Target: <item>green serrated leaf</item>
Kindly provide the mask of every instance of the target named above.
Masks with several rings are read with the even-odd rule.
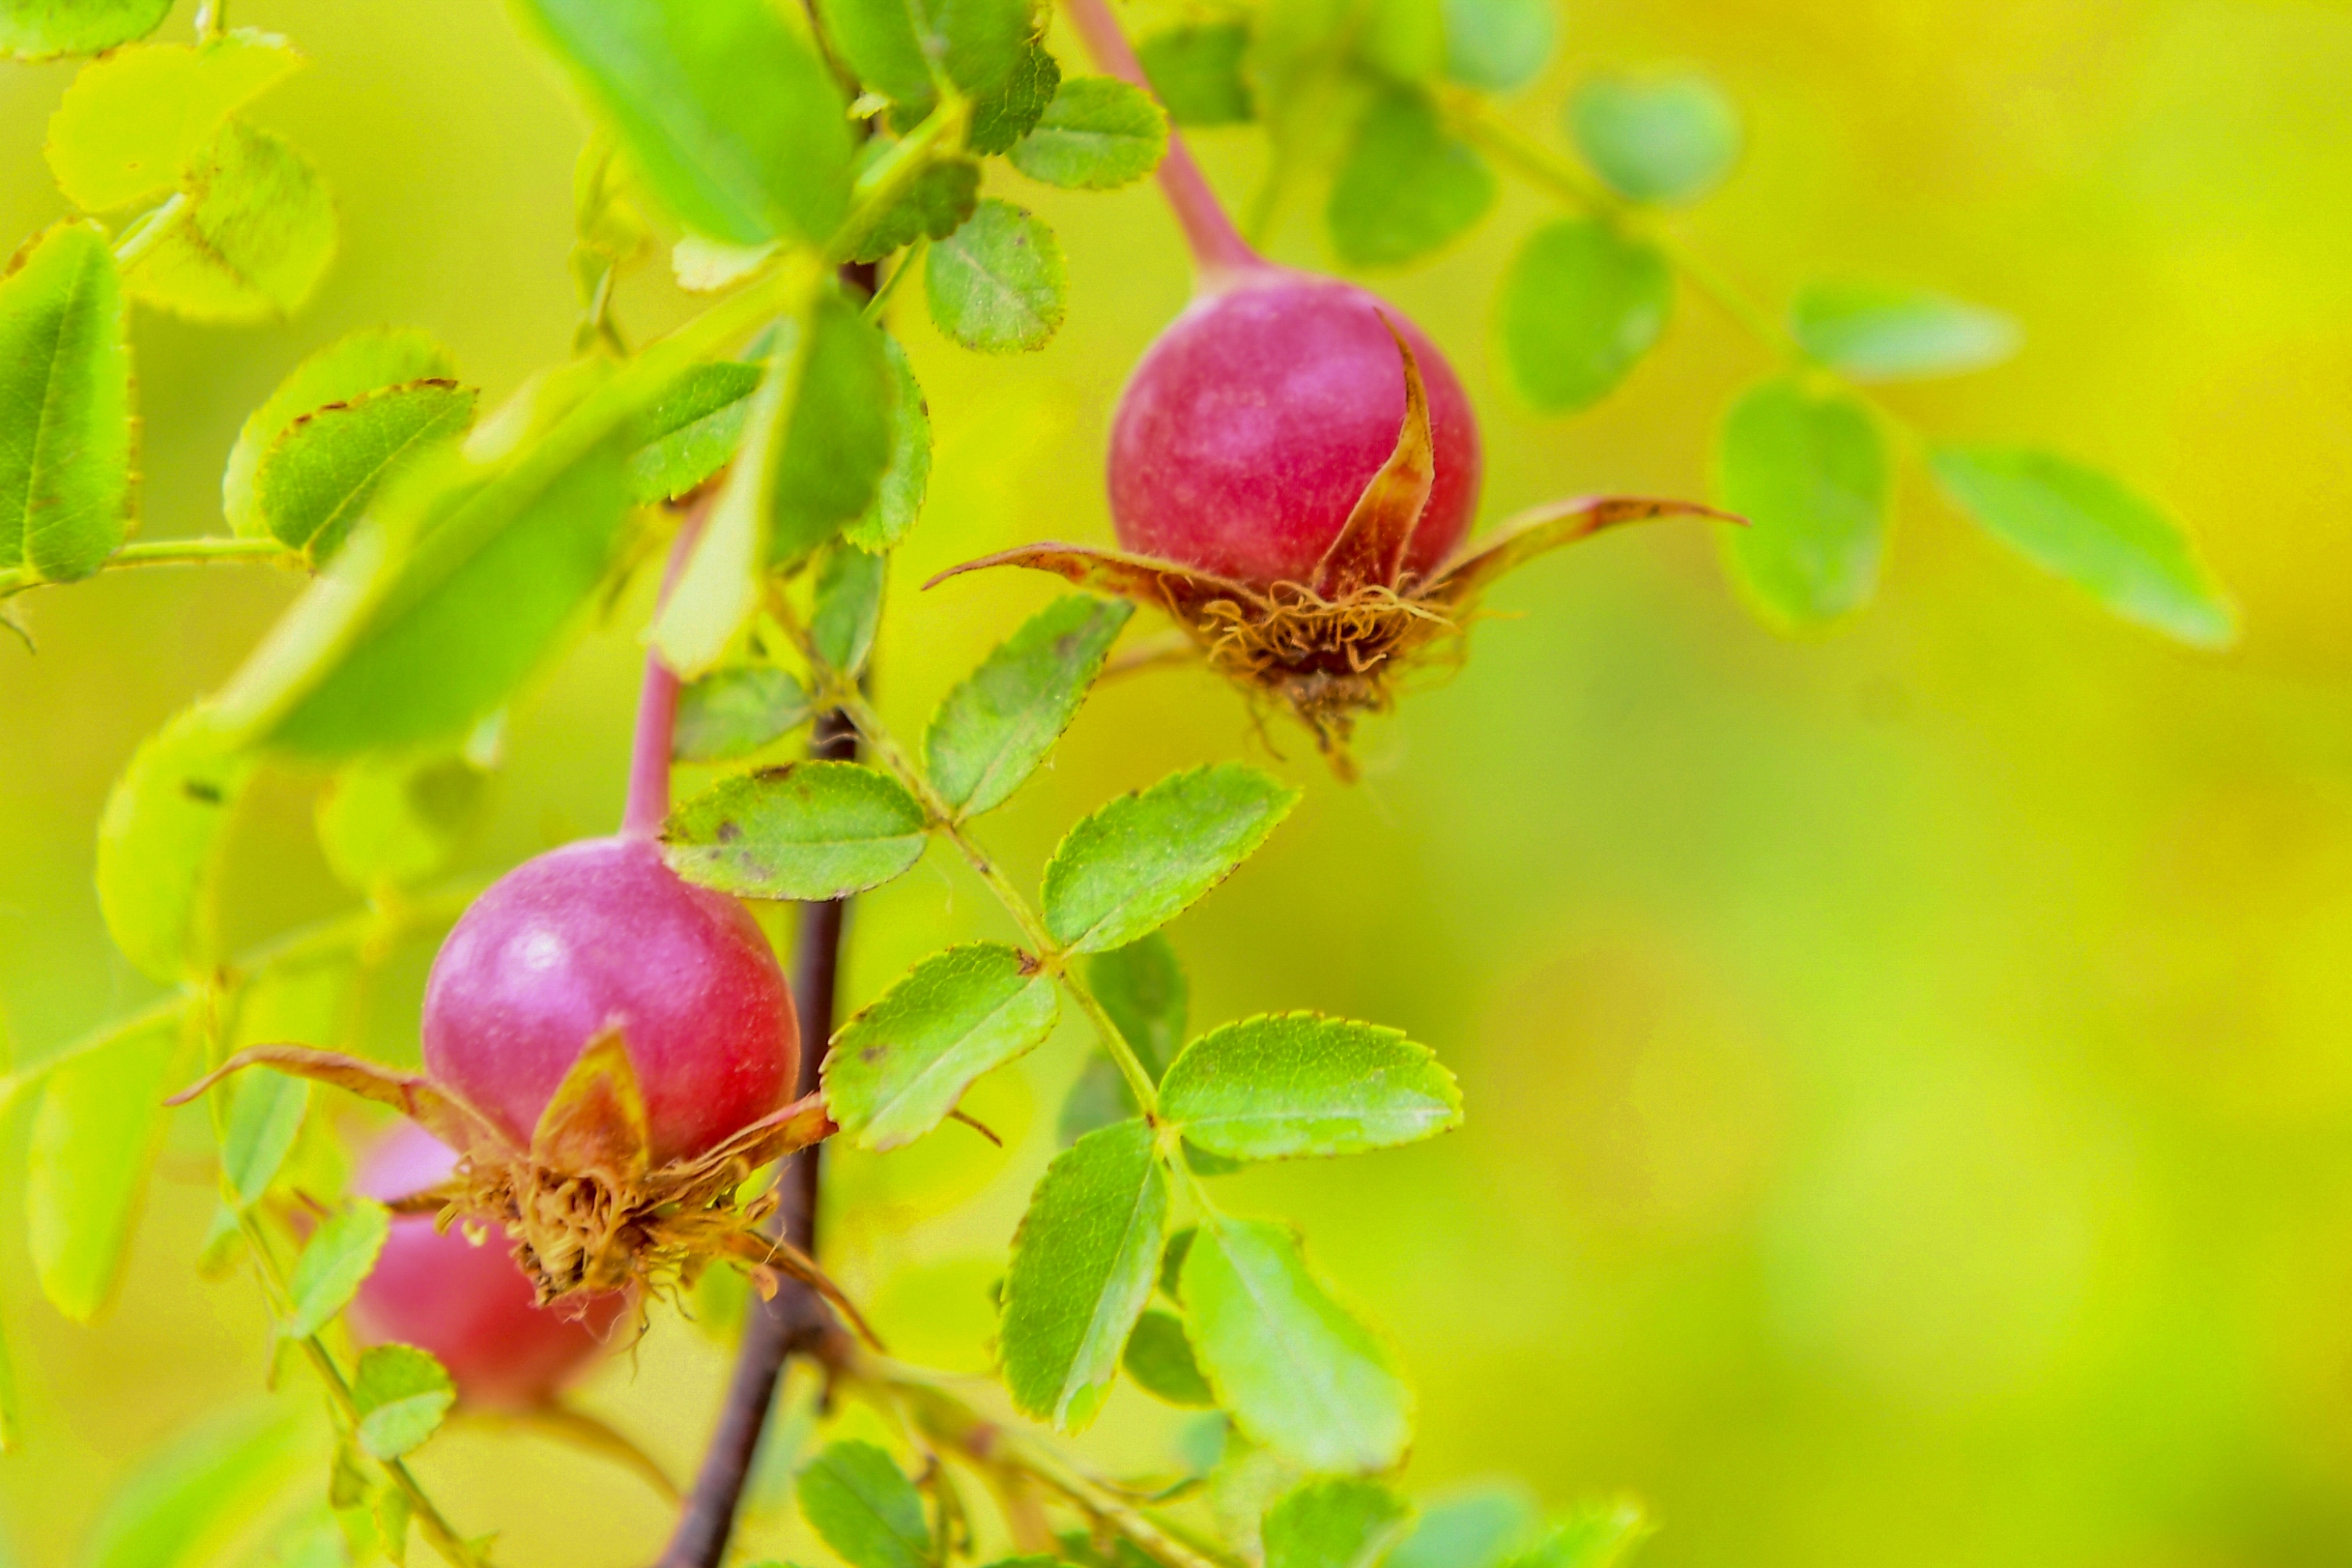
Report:
[[[1418,89],[1395,88],[1375,99],[1358,123],[1353,140],[1334,179],[1325,214],[1335,254],[1351,267],[1399,266],[1428,255],[1471,228],[1492,205],[1496,193],[1495,176],[1476,149],[1447,130],[1432,98]]]
[[[1413,1529],[1390,1553],[1387,1568],[1494,1568],[1534,1533],[1539,1517],[1522,1487],[1507,1483],[1475,1487],[1423,1502]]]
[[[1769,621],[1790,630],[1818,626],[1861,607],[1874,591],[1885,544],[1891,475],[1884,441],[1867,409],[1843,392],[1816,392],[1792,375],[1768,382],[1746,394],[1728,412],[1719,433],[1715,459],[1715,493],[1719,505],[1747,519],[1749,526],[1723,531],[1726,557],[1750,600]]]
[[[1411,1440],[1414,1400],[1390,1346],[1339,1303],[1309,1268],[1294,1236],[1280,1225],[1218,1216],[1202,1226],[1182,1264],[1181,1292],[1193,1347],[1223,1407],[1248,1436],[1312,1472],[1383,1471],[1400,1461]]]
[[[754,245],[793,235],[814,244],[828,240],[846,209],[853,142],[839,88],[812,47],[767,0],[704,0],[684,6],[656,0],[517,0],[520,9],[613,135],[648,189],[693,230],[737,245]]]
[[[695,679],[725,658],[759,608],[773,524],[778,468],[791,405],[791,363],[781,357],[772,360],[765,376],[745,403],[740,452],[713,500],[702,530],[657,610],[646,637],[667,668],[682,679]]]
[[[1037,38],[1025,42],[1006,80],[999,87],[975,99],[966,136],[966,148],[977,154],[1004,154],[1036,124],[1057,90],[1062,73],[1056,61]]]
[[[0,55],[20,60],[39,60],[77,54],[92,54],[134,41],[154,31],[170,13],[173,0],[13,0],[0,7]]]
[[[1160,1087],[1160,1114],[1193,1144],[1230,1158],[1256,1161],[1311,1155],[1337,1155],[1414,1142],[1456,1127],[1462,1117],[1459,1089],[1432,1052],[1394,1030],[1301,1012],[1255,1017],[1220,1027],[1187,1047],[1169,1068]]]
[[[337,246],[333,201],[319,171],[281,137],[232,118],[191,163],[184,179],[184,208],[166,205],[124,237],[124,285],[138,300],[194,321],[226,323],[265,321],[289,316],[307,300],[324,273]]]
[[[66,581],[92,573],[124,540],[131,506],[132,420],[127,316],[113,254],[96,225],[68,222],[46,231],[0,281],[0,569],[24,567],[41,579]]]
[[[887,561],[844,543],[828,547],[817,573],[808,634],[818,656],[837,675],[854,679],[863,668],[873,645],[880,616]]]
[[[895,106],[891,122],[901,132],[908,130],[931,111],[937,101],[937,89],[917,19],[921,7],[906,0],[818,0],[816,10],[830,45],[864,87],[889,100]]]
[[[110,936],[136,966],[157,981],[178,982],[219,958],[212,895],[227,825],[254,768],[205,706],[184,710],[140,747],[110,794],[99,825],[96,889]]]
[[[26,1179],[26,1244],[42,1292],[68,1318],[88,1322],[106,1305],[119,1279],[138,1206],[163,1134],[164,1097],[181,1048],[180,1021],[176,1014],[124,1029],[74,1052],[49,1074],[32,1123]]]
[[[706,763],[730,761],[750,754],[782,737],[813,717],[812,700],[798,680],[788,672],[769,665],[719,671],[682,689],[673,732],[672,754],[675,761]]]
[[[1215,1405],[1215,1395],[1200,1371],[1181,1320],[1171,1312],[1151,1308],[1141,1313],[1129,1337],[1121,1361],[1126,1373],[1142,1388],[1162,1401],[1181,1407],[1210,1407]]]
[[[1353,1477],[1313,1479],[1280,1498],[1265,1516],[1262,1528],[1265,1568],[1377,1568],[1406,1534],[1413,1517],[1412,1504],[1381,1482]]]
[[[250,29],[237,29],[194,45],[145,44],[113,51],[84,66],[50,119],[46,153],[52,174],[67,198],[86,211],[104,212],[169,192],[236,110],[299,69],[305,61],[285,38]]]
[[[1996,364],[2014,354],[2022,338],[2015,321],[2005,314],[1925,289],[1862,283],[1811,284],[1800,291],[1791,310],[1790,330],[1807,353],[1859,382],[1884,382],[1958,374]]]
[[[1547,413],[1565,413],[1589,406],[1613,390],[1663,336],[1674,299],[1674,278],[1669,265],[1654,246],[1598,219],[1572,218],[1550,223],[1528,237],[1513,259],[1497,298],[1500,334],[1514,380],[1532,405]]]
[[[883,1151],[912,1142],[940,1124],[977,1078],[1028,1053],[1050,1036],[1059,1015],[1055,984],[1025,955],[1005,945],[982,943],[950,949],[925,961],[840,1029],[822,1068],[827,1107],[843,1131],[862,1147]]]
[[[358,1418],[356,1436],[362,1447],[379,1461],[395,1459],[417,1448],[434,1434],[456,1398],[456,1389],[448,1373],[430,1352],[406,1344],[390,1343],[373,1346],[362,1354],[353,1374],[352,1390]]]
[[[1566,127],[1588,163],[1616,192],[1637,202],[1675,204],[1696,200],[1727,177],[1739,154],[1742,137],[1737,109],[1711,80],[1698,74],[1680,74],[1646,79],[1599,76],[1579,86],[1565,112]]]
[[[318,838],[330,867],[345,885],[368,896],[423,882],[443,869],[479,816],[488,795],[488,773],[462,752],[365,758],[343,769],[319,800],[315,818]]]
[[[1982,527],[2039,566],[2085,591],[2112,614],[2198,647],[2225,647],[2237,637],[2237,616],[2227,595],[2198,556],[2186,531],[2158,507],[2098,470],[2057,455],[2029,448],[1948,445],[1934,451],[1929,463],[1941,489]]]
[[[1087,984],[1155,1081],[1161,1078],[1184,1044],[1189,1006],[1189,985],[1174,950],[1163,933],[1153,932],[1121,947],[1094,954],[1087,960]]]
[[[1029,620],[943,699],[925,735],[926,769],[939,795],[961,816],[978,816],[1008,799],[1043,761],[1074,719],[1113,643],[1133,613],[1128,603],[1076,595],[1061,598]]]
[[[852,1440],[831,1443],[800,1470],[796,1489],[803,1515],[828,1546],[853,1568],[921,1568],[930,1561],[932,1543],[920,1495],[887,1453],[871,1443]]]
[[[1550,0],[1443,0],[1446,75],[1457,83],[1485,91],[1501,92],[1525,86],[1539,75],[1557,44],[1558,18]]]
[[[1003,1304],[1002,1349],[1005,1384],[1017,1407],[1067,1432],[1091,1423],[1112,1385],[1126,1340],[1150,1296],[1164,1238],[1170,1197],[1169,1178],[1155,1152],[1153,1130],[1139,1119],[1093,1131],[1055,1158],[1039,1182],[1015,1237]]]
[[[432,451],[454,446],[472,425],[478,393],[448,381],[433,380],[384,388],[300,416],[279,434],[262,458],[253,481],[260,515],[266,531],[293,549],[307,549],[315,562],[329,559],[387,479]]]
[[[1183,1264],[1198,1234],[1198,1226],[1187,1226],[1171,1233],[1164,1247],[1157,1281],[1160,1290],[1171,1300],[1181,1301],[1181,1282]]]
[[[1253,99],[1244,68],[1250,43],[1250,29],[1243,20],[1178,25],[1157,32],[1138,42],[1137,53],[1153,89],[1175,125],[1190,128],[1244,123],[1255,117]]]
[[[914,866],[928,839],[922,806],[899,784],[874,770],[845,762],[803,762],[726,780],[675,810],[664,833],[666,858],[686,879],[742,897],[816,900],[839,898],[880,885]]]
[[[1072,952],[1100,952],[1128,944],[1174,918],[1236,869],[1291,809],[1300,794],[1255,768],[1222,763],[1187,771],[1102,807],[1074,827],[1058,847],[1044,878],[1044,917],[1055,941]]]
[[[423,381],[455,379],[457,364],[448,351],[424,331],[406,328],[373,328],[352,332],[313,353],[295,368],[243,425],[225,468],[223,482],[223,510],[232,529],[242,537],[260,537],[268,532],[255,488],[255,479],[264,457],[296,419],[331,405],[348,402],[381,389]]]
[[[224,725],[275,749],[327,761],[374,751],[456,743],[508,701],[589,604],[618,552],[627,506],[621,476],[622,433],[614,431],[574,458],[532,449],[485,466],[446,454],[425,460],[379,496],[370,518],[252,657],[220,700]]]
[[[1628,1499],[1584,1502],[1569,1510],[1565,1518],[1533,1548],[1511,1560],[1510,1568],[1617,1568],[1653,1531],[1640,1506]]]
[[[263,1521],[311,1457],[311,1436],[301,1425],[264,1411],[240,1410],[208,1421],[140,1460],[107,1502],[78,1561],[88,1568],[192,1568],[213,1562]]]
[[[792,406],[777,463],[769,560],[781,565],[803,560],[868,508],[893,454],[891,407],[896,387],[881,332],[838,290],[827,289],[818,295],[797,361]]]
[[[343,1310],[374,1266],[389,1236],[390,1214],[382,1204],[357,1197],[319,1226],[295,1264],[289,1284],[289,1316],[282,1328],[288,1338],[299,1340],[320,1332]]]
[[[909,532],[924,504],[931,466],[932,431],[926,403],[905,352],[896,339],[885,333],[881,342],[895,387],[890,414],[890,456],[866,511],[844,528],[843,536],[858,548],[877,554],[896,548]]]
[[[1146,91],[1116,79],[1098,75],[1065,79],[1035,127],[1010,150],[1009,160],[1021,172],[1045,184],[1072,189],[1106,190],[1128,184],[1150,174],[1165,153],[1168,140],[1168,117]]]
[[[963,346],[979,352],[1001,353],[1041,348],[1058,328],[1066,315],[1066,272],[1059,245],[1049,227],[1024,210],[997,198],[982,199],[970,222],[949,238],[931,247],[925,258],[925,290],[932,319],[941,331]]]
[[[969,159],[950,157],[929,163],[898,188],[893,198],[845,235],[833,252],[841,260],[875,262],[918,239],[945,239],[963,225],[976,209],[981,176],[980,164]],[[869,142],[860,163],[891,155],[893,144],[877,138]]]
[[[651,504],[684,496],[708,481],[733,458],[741,439],[752,394],[761,381],[761,366],[732,361],[721,361],[690,366],[657,395],[634,423],[626,474],[630,500],[639,504]]]
[[[224,1181],[241,1206],[249,1207],[261,1199],[283,1165],[299,1132],[310,1103],[310,1081],[290,1075],[273,1072],[247,1072],[222,1086],[229,1100],[221,1131],[220,1163]]]

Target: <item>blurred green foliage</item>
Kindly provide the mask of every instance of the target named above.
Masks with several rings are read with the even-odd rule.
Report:
[[[2352,636],[2341,586],[2352,574],[2352,292],[2341,85],[2352,70],[2352,11],[2326,3],[1594,3],[1562,15],[1554,64],[1511,102],[1518,123],[1547,135],[1578,80],[1701,68],[1727,89],[1748,128],[1737,172],[1674,231],[1770,301],[1825,275],[1905,280],[1998,309],[2025,324],[2023,354],[1981,374],[1885,394],[1939,437],[2053,444],[2131,479],[2189,522],[2243,609],[2243,643],[2216,658],[2111,621],[2015,561],[1909,476],[1874,608],[1832,640],[1777,642],[1736,605],[1698,532],[1637,531],[1589,545],[1499,590],[1466,670],[1365,736],[1366,783],[1340,790],[1293,736],[1276,735],[1308,798],[1242,881],[1174,927],[1198,1026],[1300,1004],[1403,1027],[1462,1075],[1465,1128],[1423,1149],[1232,1178],[1229,1206],[1304,1217],[1322,1267],[1395,1335],[1422,1390],[1415,1488],[1507,1469],[1552,1501],[1623,1489],[1664,1521],[1643,1561],[1673,1564],[2292,1564],[2326,1559],[2352,1531]],[[143,539],[219,531],[219,469],[241,423],[299,357],[351,329],[391,321],[431,331],[496,400],[572,341],[572,177],[582,129],[552,69],[479,0],[369,7],[249,0],[237,22],[290,32],[314,63],[249,111],[301,149],[333,187],[341,241],[309,306],[288,324],[224,330],[137,315]],[[1090,197],[992,171],[989,193],[1051,221],[1071,274],[1068,320],[1039,354],[983,362],[953,352],[908,293],[895,305],[940,437],[929,505],[885,607],[878,700],[906,731],[1050,585],[974,577],[919,595],[930,570],[1035,536],[1108,539],[1098,467],[1110,398],[1190,285],[1171,221],[1148,187]],[[100,805],[138,742],[230,673],[292,588],[257,566],[125,574],[21,601],[38,654],[0,646],[0,1008],[26,1060],[154,994],[105,938],[92,880]],[[63,1566],[104,1545],[103,1500],[133,1458],[257,1385],[269,1352],[250,1284],[192,1274],[215,1205],[201,1117],[179,1118],[112,1313],[79,1329],[37,1300],[22,1231],[0,1226],[0,1309],[22,1405],[23,1448],[0,1463],[0,1562]],[[1700,494],[1715,414],[1769,367],[1738,327],[1689,299],[1621,389],[1573,419],[1538,417],[1504,382],[1487,302],[1516,241],[1559,209],[1507,181],[1488,220],[1433,263],[1380,284],[1454,353],[1486,421],[1488,516],[1577,490]],[[909,1354],[970,1357],[993,1321],[988,1290],[1087,1044],[1073,1025],[967,1103],[1010,1150],[950,1130],[898,1152],[835,1156],[828,1230],[842,1272]],[[467,868],[486,873],[617,816],[642,603],[629,603],[516,710]],[[507,1562],[626,1564],[650,1558],[667,1521],[654,1495],[518,1431],[461,1422],[418,1466],[454,1516],[500,1520]],[[1106,687],[992,839],[1030,878],[1066,823],[1202,755],[1261,746],[1233,696],[1198,675],[1155,669]],[[310,826],[316,779],[260,773],[227,845],[227,948],[345,907]],[[588,1386],[587,1403],[682,1469],[715,1408],[725,1352],[669,1318]],[[970,882],[921,869],[859,907],[846,996],[858,1004],[943,942],[1006,934]],[[37,152],[71,65],[0,73],[0,233],[29,237],[67,213]],[[1108,1465],[1165,1463],[1186,1419],[1124,1390],[1086,1444]],[[429,941],[396,953],[349,1026],[404,1058]],[[1238,202],[1266,172],[1257,131],[1196,132],[1212,178]],[[1292,189],[1274,211],[1276,256],[1323,267],[1325,192]],[[689,310],[652,268],[622,283],[614,309],[635,340]],[[755,1544],[812,1552],[773,1483]],[[1131,26],[1209,19],[1152,0]]]

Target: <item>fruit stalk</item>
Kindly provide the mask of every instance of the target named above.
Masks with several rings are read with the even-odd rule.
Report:
[[[1200,273],[1199,287],[1206,292],[1226,286],[1242,274],[1268,269],[1270,266],[1241,236],[1206,181],[1181,135],[1171,124],[1166,152],[1157,172],[1159,183],[1181,227]],[[1152,91],[1145,72],[1105,0],[1067,0],[1071,20],[1100,69],[1148,92]]]
[[[656,647],[647,648],[634,733],[629,777],[621,832],[625,837],[651,838],[657,835],[668,813],[672,740],[680,682]],[[679,528],[666,566],[656,605],[666,602],[704,525],[710,501],[706,498],[690,510]]]

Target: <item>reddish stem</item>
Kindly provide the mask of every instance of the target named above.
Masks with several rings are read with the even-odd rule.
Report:
[[[623,837],[650,839],[658,834],[668,814],[671,753],[679,681],[655,649],[648,648],[636,715],[626,796],[621,828]],[[656,605],[665,604],[704,524],[708,501],[697,505],[686,515],[669,553]]]
[[[1167,149],[1157,173],[1160,184],[1182,228],[1201,274],[1203,289],[1222,288],[1237,275],[1271,268],[1243,237],[1223,209],[1181,136],[1171,126]],[[1071,19],[1100,69],[1150,92],[1149,79],[1106,0],[1067,0]]]

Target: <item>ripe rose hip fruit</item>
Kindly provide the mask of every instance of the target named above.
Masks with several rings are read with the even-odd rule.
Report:
[[[1403,551],[1403,574],[1425,578],[1466,534],[1478,497],[1481,466],[1476,424],[1465,393],[1437,346],[1391,307],[1353,285],[1261,265],[1228,272],[1181,314],[1146,353],[1125,390],[1114,418],[1108,468],[1116,533],[1126,549],[1263,588],[1276,583],[1308,584],[1370,482],[1395,451],[1409,410],[1399,337],[1410,347],[1425,388],[1433,460],[1431,488]]]
[[[451,931],[432,967],[423,1009],[423,1055],[428,1077],[480,1112],[519,1147],[528,1148],[542,1111],[593,1037],[617,1028],[644,1099],[649,1157],[654,1167],[698,1155],[787,1102],[797,1075],[798,1030],[791,995],[761,931],[737,900],[680,879],[648,838],[627,837],[574,842],[520,865],[478,899]]]
[[[427,1350],[447,1369],[464,1403],[480,1408],[523,1409],[546,1404],[561,1386],[605,1349],[626,1302],[621,1292],[596,1295],[567,1309],[537,1307],[534,1286],[514,1261],[504,1237],[494,1235],[477,1247],[457,1226],[442,1233],[430,1215],[397,1216],[378,1263],[359,1290],[352,1310],[356,1330],[365,1342],[398,1342]],[[386,1202],[412,1196],[448,1179],[457,1153],[414,1125],[396,1129],[369,1154],[355,1185],[358,1191]]]

